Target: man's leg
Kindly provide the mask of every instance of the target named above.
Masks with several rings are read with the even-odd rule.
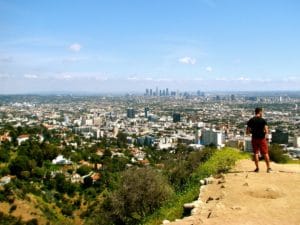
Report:
[[[254,158],[256,169],[260,168],[259,167],[259,154],[257,153],[254,154]]]
[[[265,138],[264,140],[263,138],[261,145],[261,152],[264,156],[264,157],[266,164],[267,168],[267,172],[269,172],[270,168],[270,160],[268,152],[268,143]]]
[[[259,170],[259,146],[257,144],[257,140],[253,139],[252,140],[252,146],[253,154],[254,154],[253,156],[256,168],[254,171],[254,172],[258,172]]]
[[[270,167],[270,160],[269,155],[267,152],[265,155],[264,153],[264,157],[266,164],[268,170]]]

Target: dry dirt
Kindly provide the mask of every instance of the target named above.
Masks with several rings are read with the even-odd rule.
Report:
[[[286,225],[300,225],[300,165],[294,164],[283,165],[271,163],[272,173],[266,173],[266,167],[263,161],[260,162],[260,172],[256,173],[252,172],[254,168],[254,163],[250,160],[242,160],[237,163],[236,167],[222,178],[215,179],[212,184],[207,184],[199,198],[202,202],[193,215],[168,224],[173,225],[196,225],[200,224],[211,225],[218,225],[222,224],[235,225]]]

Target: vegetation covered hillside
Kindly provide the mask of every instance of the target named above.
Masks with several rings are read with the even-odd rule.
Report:
[[[103,138],[96,143],[92,144],[80,136],[72,133],[60,133],[56,131],[46,129],[42,126],[17,128],[9,126],[5,127],[5,132],[9,131],[12,141],[4,141],[0,146],[1,157],[0,172],[1,176],[0,197],[0,224],[7,224],[107,224],[160,224],[164,218],[175,219],[183,216],[183,204],[194,200],[199,194],[199,180],[212,174],[227,172],[236,160],[245,156],[237,150],[227,148],[219,150],[213,147],[207,147],[202,150],[195,150],[184,145],[179,145],[174,149],[158,151],[149,147],[143,147],[144,156],[143,160],[136,160],[136,155],[140,154],[138,146],[128,146],[126,142],[126,135],[122,132],[115,138]],[[20,144],[16,138],[25,133],[29,137]],[[55,163],[58,158],[62,155],[65,163]],[[45,139],[41,140],[36,134],[42,134]]]

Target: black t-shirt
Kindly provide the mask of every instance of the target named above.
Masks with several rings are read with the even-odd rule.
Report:
[[[253,117],[248,121],[247,125],[250,129],[251,134],[252,132],[252,137],[255,138],[265,138],[265,129],[264,129],[267,124],[266,120],[260,117]]]

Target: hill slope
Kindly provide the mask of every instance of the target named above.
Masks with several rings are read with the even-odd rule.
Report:
[[[271,166],[274,172],[270,173],[266,173],[266,167],[264,161],[260,162],[260,172],[256,173],[252,172],[254,168],[254,163],[250,160],[240,160],[231,172],[227,174],[222,178],[214,180],[212,184],[207,185],[201,193],[199,198],[203,202],[194,215],[168,224],[175,225],[192,225],[203,224],[207,225],[218,224],[236,225],[245,224],[254,224],[258,225],[273,224],[286,224],[293,225],[300,224],[300,165],[291,165],[293,164],[284,165],[272,163]]]

